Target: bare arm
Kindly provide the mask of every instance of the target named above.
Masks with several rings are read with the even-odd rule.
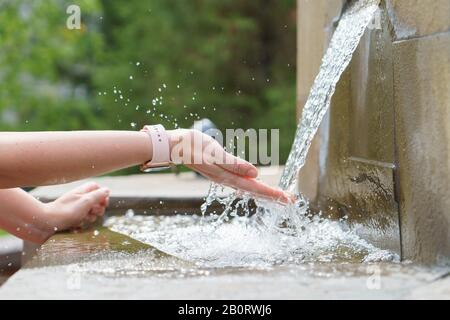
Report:
[[[40,132],[18,133],[0,133],[0,189],[28,186],[37,186],[64,183],[89,177],[144,163],[152,159],[153,154],[151,140],[147,133],[130,131],[75,131],[73,132]],[[272,188],[256,180],[257,170],[253,165],[226,152],[214,139],[195,130],[179,130],[168,131],[172,149],[182,141],[198,139],[205,146],[212,145],[217,156],[231,160],[223,164],[205,161],[199,164],[184,164],[192,169],[199,172],[211,180],[267,198],[289,202],[291,197],[280,190]],[[208,160],[208,154],[204,148],[197,148],[190,144],[182,144],[182,153],[199,154]]]
[[[0,133],[0,227],[22,238],[41,243],[57,230],[63,230],[93,221],[104,213],[108,204],[109,190],[94,184],[83,185],[52,202],[45,205],[25,192],[14,187],[23,186],[34,186],[63,183],[105,173],[130,166],[142,164],[152,159],[153,153],[151,140],[147,133],[124,131],[81,131],[73,132]],[[188,161],[185,165],[199,172],[211,180],[264,197],[288,203],[292,198],[281,190],[270,187],[256,180],[257,170],[253,165],[226,152],[214,139],[197,131],[187,130],[168,131],[171,149],[181,141],[190,142],[182,145],[182,154],[202,155],[206,161],[196,164]],[[215,158],[231,160],[223,163],[213,161],[205,148],[196,148],[190,143],[192,138],[205,142],[204,146],[213,146]]]
[[[0,133],[0,189],[24,186],[36,186],[63,183],[81,179],[144,163],[152,158],[151,141],[146,133],[129,131],[75,131],[71,132],[40,132],[18,133]]]
[[[43,203],[21,189],[17,188],[0,190],[0,227],[13,234],[23,239],[39,243],[43,242],[56,231],[77,227],[95,221],[97,217],[103,215],[109,200],[109,191],[105,188],[101,188],[95,183],[89,183],[81,186],[64,195],[55,201],[48,203]]]
[[[44,212],[44,204],[22,190],[20,189],[8,189],[4,190],[0,190],[0,198],[1,202],[0,213],[0,227],[17,236],[23,239],[38,242],[42,242],[47,238],[50,231],[50,227],[46,225],[42,218],[42,212]]]

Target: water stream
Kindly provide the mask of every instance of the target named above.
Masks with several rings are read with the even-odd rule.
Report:
[[[223,187],[213,183],[202,209],[203,216],[182,215],[161,217],[137,215],[111,218],[107,221],[107,225],[114,230],[156,247],[175,256],[209,267],[254,267],[293,264],[308,262],[344,262],[390,261],[399,259],[395,254],[375,247],[359,237],[349,229],[345,221],[333,221],[309,213],[307,200],[299,194],[297,204],[286,206],[262,200],[255,200],[257,208],[252,210],[250,196],[235,192],[224,198],[220,196]],[[298,173],[304,164],[308,150],[322,120],[329,107],[337,82],[348,65],[363,34],[378,7],[379,0],[360,0],[350,4],[342,16],[328,48],[304,109],[287,163],[279,183],[279,187],[295,193]],[[224,211],[206,215],[208,207],[217,200],[225,207]]]
[[[336,30],[332,38],[328,48],[322,60],[322,64],[318,75],[315,80],[306,103],[303,109],[302,117],[297,129],[294,142],[283,173],[279,183],[280,187],[286,190],[292,191],[296,188],[298,173],[305,163],[306,157],[312,141],[321,123],[324,116],[329,108],[336,86],[342,74],[349,64],[353,54],[356,49],[365,30],[373,18],[374,14],[378,7],[380,0],[359,0],[348,7],[340,20]]]

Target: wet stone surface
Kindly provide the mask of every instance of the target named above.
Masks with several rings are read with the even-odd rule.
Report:
[[[0,290],[0,299],[49,299],[53,298],[68,299],[85,299],[89,298],[112,299],[196,299],[204,298],[234,299],[273,299],[277,298],[294,299],[338,298],[345,299],[357,298],[361,299],[418,298],[430,286],[438,286],[448,272],[448,268],[435,268],[431,269],[407,264],[387,263],[362,264],[358,263],[318,263],[288,264],[277,266],[208,268],[166,254],[150,246],[118,233],[113,232],[102,226],[77,233],[63,233],[55,235],[40,248],[34,258],[21,270],[12,277],[8,281]],[[445,298],[445,290],[443,290],[439,297]]]

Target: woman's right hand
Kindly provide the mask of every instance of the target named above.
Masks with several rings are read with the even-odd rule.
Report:
[[[281,202],[286,204],[294,201],[294,197],[281,189],[271,187],[257,180],[258,172],[254,165],[227,152],[223,148],[215,139],[197,130],[189,129],[179,129],[175,130],[167,131],[169,135],[172,159],[175,163],[182,164],[196,171],[214,182],[247,192],[255,196]]]

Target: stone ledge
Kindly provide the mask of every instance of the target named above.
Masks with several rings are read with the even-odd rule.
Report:
[[[22,252],[23,246],[23,241],[16,237],[7,235],[0,238],[0,273],[8,273],[16,270],[20,267],[21,263]]]
[[[412,299],[422,300],[426,299],[426,300],[430,299],[435,300],[450,300],[450,276],[446,276],[445,278],[438,280],[427,285],[416,288],[411,293],[407,298]]]

